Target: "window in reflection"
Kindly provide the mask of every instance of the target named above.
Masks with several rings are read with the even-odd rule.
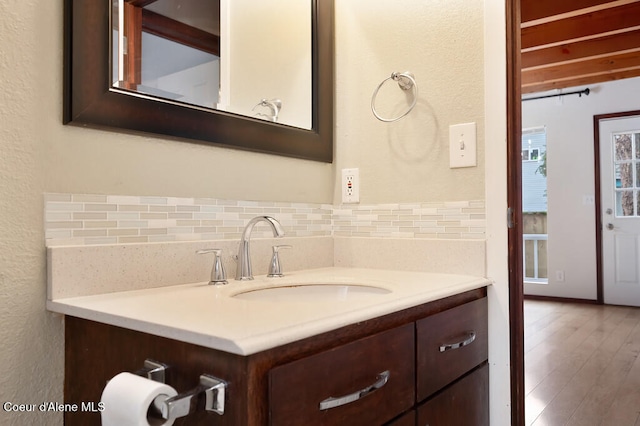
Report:
[[[218,103],[220,80],[220,46],[219,1],[213,0],[154,0],[113,0],[113,85],[118,88],[203,107],[216,108]]]

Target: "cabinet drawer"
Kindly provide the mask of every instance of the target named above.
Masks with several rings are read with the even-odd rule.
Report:
[[[335,425],[346,424],[350,426],[383,424],[412,407],[415,400],[415,345],[413,324],[408,324],[333,349],[274,368],[269,372],[269,390],[270,424],[274,426],[289,425]],[[380,373],[389,372],[387,381],[383,385]]]
[[[418,401],[422,401],[432,394],[463,375],[486,360],[488,351],[488,324],[487,299],[486,297],[448,310],[416,322],[417,340],[417,391]]]
[[[484,365],[455,383],[450,387],[438,394],[418,408],[418,426],[462,425],[485,426],[489,425],[489,389],[488,384],[489,370],[488,363]]]

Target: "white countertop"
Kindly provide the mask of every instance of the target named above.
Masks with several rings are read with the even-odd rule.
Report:
[[[362,321],[489,285],[490,281],[486,278],[462,275],[350,268],[324,268],[290,273],[280,279],[258,276],[252,281],[234,281],[232,277],[226,286],[211,286],[206,283],[198,283],[46,301],[50,311],[148,333],[241,355],[248,355]],[[313,283],[320,284],[343,284],[376,286],[390,292],[381,294],[349,295],[345,299],[285,300],[244,300],[232,296],[248,291],[266,287]]]

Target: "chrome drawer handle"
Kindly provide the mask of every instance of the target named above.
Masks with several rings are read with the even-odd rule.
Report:
[[[451,344],[444,344],[439,347],[440,352],[444,352],[448,350],[452,350],[461,348],[470,344],[475,340],[476,336],[475,330],[470,332],[468,332],[468,337],[464,340],[463,341]]]
[[[388,370],[381,373],[377,376],[377,381],[371,385],[363,389],[347,395],[339,397],[330,397],[320,402],[319,407],[320,410],[326,410],[348,404],[358,400],[370,394],[384,386],[388,381],[390,374]]]

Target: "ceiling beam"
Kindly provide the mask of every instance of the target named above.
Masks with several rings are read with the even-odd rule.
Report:
[[[146,9],[142,9],[142,30],[155,35],[209,53],[213,55],[220,56],[220,37],[192,26],[183,23],[166,17]]]
[[[571,80],[565,81],[555,81],[536,83],[532,85],[523,86],[521,92],[522,94],[526,94],[542,92],[553,90],[586,86],[593,85],[609,81],[615,81],[629,78],[640,77],[640,70],[629,70],[603,75],[598,75],[577,77]]]
[[[526,94],[555,89],[572,88],[640,76],[640,0],[521,0],[521,72],[522,93]]]
[[[522,72],[522,89],[523,93],[567,87],[574,87],[582,84],[586,81],[592,82],[596,81],[609,81],[640,76],[640,50],[634,52],[562,65],[534,69]]]
[[[521,65],[524,71],[536,67],[553,66],[564,63],[595,58],[614,53],[626,53],[640,49],[640,28],[633,31],[572,43],[568,43],[538,50],[523,52],[521,58]]]
[[[542,1],[521,1],[521,22],[525,23],[531,21],[537,20],[557,15],[608,3],[611,0],[565,0],[552,2]]]
[[[143,8],[151,4],[156,2],[158,0],[127,0],[125,1],[133,6]]]
[[[548,47],[580,39],[589,39],[604,33],[615,31],[623,31],[627,28],[640,26],[640,2],[636,1],[625,5],[576,16],[569,18],[532,26],[521,28],[521,47],[523,51]]]

